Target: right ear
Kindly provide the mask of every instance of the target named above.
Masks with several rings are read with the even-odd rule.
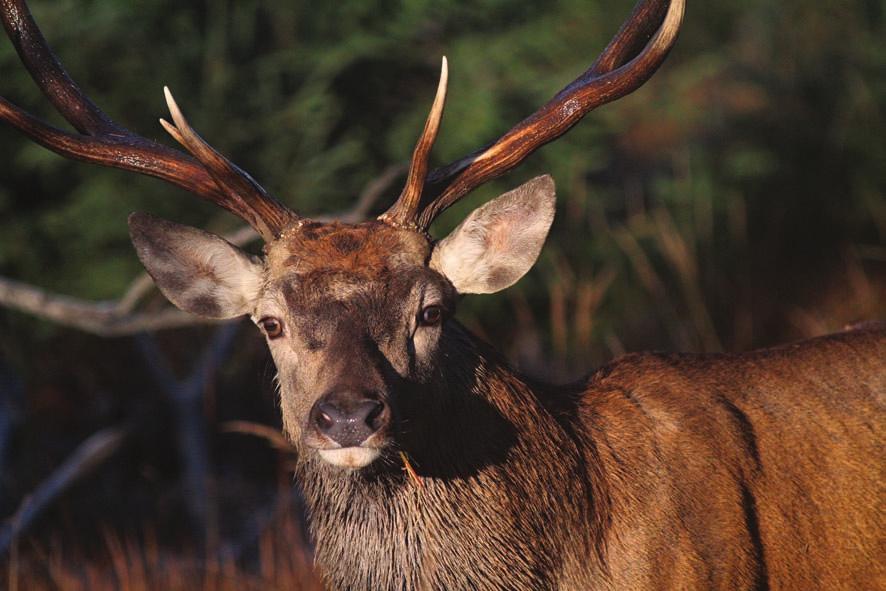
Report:
[[[553,179],[547,174],[531,180],[476,209],[448,236],[435,245],[429,265],[446,277],[460,294],[494,293],[513,284],[527,272],[538,257],[553,220],[555,211],[555,188]]]
[[[263,285],[263,266],[260,259],[245,252],[218,236],[198,229],[174,223],[143,213],[132,213],[129,218],[130,235],[140,260],[162,293],[177,307],[192,314],[211,318],[224,319],[251,313]]]

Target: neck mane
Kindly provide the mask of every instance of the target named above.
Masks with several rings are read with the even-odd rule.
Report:
[[[309,453],[302,453],[297,472],[307,500],[318,565],[332,588],[493,588],[506,582],[509,589],[538,589],[558,586],[549,573],[586,571],[602,557],[602,530],[608,504],[606,491],[588,434],[580,425],[575,408],[580,399],[581,388],[561,388],[532,384],[513,370],[492,350],[458,326],[445,351],[445,370],[429,382],[402,394],[395,404],[403,409],[396,449],[363,471],[349,472],[327,465]],[[421,483],[406,474],[399,451],[406,453]]]

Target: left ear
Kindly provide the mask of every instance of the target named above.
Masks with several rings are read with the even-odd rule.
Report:
[[[129,218],[130,235],[139,258],[163,294],[179,308],[190,313],[211,318],[226,319],[250,313],[263,286],[263,267],[261,261],[217,236],[204,231],[164,220],[144,213],[134,213]]]
[[[447,277],[459,293],[494,293],[512,285],[528,271],[537,259],[554,217],[555,209],[555,185],[551,176],[545,175],[535,178],[476,209],[448,236],[435,245],[429,266]]]

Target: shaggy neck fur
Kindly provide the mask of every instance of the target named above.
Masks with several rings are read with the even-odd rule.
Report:
[[[559,587],[567,579],[592,580],[602,551],[600,542],[607,497],[601,476],[595,473],[594,447],[575,419],[580,392],[530,386],[491,351],[457,326],[443,350],[448,370],[423,385],[406,388],[395,403],[401,409],[397,445],[407,454],[421,480],[420,486],[404,473],[397,449],[366,470],[351,473],[326,465],[312,454],[300,454],[299,477],[307,496],[318,564],[331,589],[534,589]]]

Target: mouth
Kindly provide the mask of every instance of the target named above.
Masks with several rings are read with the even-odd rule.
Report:
[[[317,449],[317,452],[321,459],[332,465],[343,468],[354,469],[358,469],[366,467],[374,461],[382,454],[379,448],[359,446],[346,447],[329,449]]]

